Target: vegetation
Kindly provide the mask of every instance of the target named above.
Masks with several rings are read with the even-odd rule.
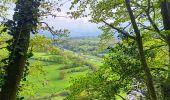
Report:
[[[76,38],[71,38],[66,40],[66,41],[59,44],[59,46],[67,50],[73,51],[74,52],[86,54],[95,56],[103,58],[101,57],[105,56],[103,55],[109,52],[108,51],[106,48],[101,48],[100,43],[99,45],[100,39],[97,37],[74,37]]]
[[[48,25],[44,20],[50,16],[55,18],[62,17],[54,13],[60,14],[61,8],[65,4],[61,1],[31,0],[16,0],[6,1],[0,0],[0,8],[2,8],[2,12],[0,14],[0,74],[0,99],[5,100],[28,100],[32,99],[35,100],[62,99],[69,100],[129,100],[133,99],[138,100],[170,100],[170,0],[87,0],[67,0],[64,2],[71,2],[70,9],[67,13],[71,17],[76,19],[84,17],[90,18],[90,22],[102,25],[98,28],[102,30],[102,34],[98,37],[78,37],[76,38],[68,37],[70,32],[66,29],[60,29],[56,30],[53,26]],[[12,19],[8,19],[7,14],[10,4],[15,4],[14,14]],[[38,34],[39,29],[51,32],[51,38]]]

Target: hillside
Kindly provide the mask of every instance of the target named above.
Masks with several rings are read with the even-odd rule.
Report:
[[[103,58],[104,54],[109,52],[106,50],[104,50],[100,49],[99,44],[100,39],[97,37],[92,37],[88,36],[90,37],[79,37],[69,38],[63,42],[60,43],[59,46],[60,47],[65,49],[68,50],[78,53],[82,53],[83,55],[87,55],[85,54],[96,56],[100,58]]]
[[[101,65],[101,63],[102,59],[95,56],[89,55],[85,55],[67,50],[60,49],[56,47],[56,50],[52,52],[34,52],[34,56],[31,58],[30,59],[31,66],[29,75],[27,77],[28,84],[27,88],[25,88],[24,92],[21,93],[21,95],[28,99],[44,98],[55,94],[59,99],[60,97],[62,98],[67,95],[67,93],[64,89],[69,86],[70,82],[72,79],[73,78],[80,77],[81,75],[85,75],[94,71],[96,71],[97,67]],[[29,91],[29,93],[27,92],[25,91]]]

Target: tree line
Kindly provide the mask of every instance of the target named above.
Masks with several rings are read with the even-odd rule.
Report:
[[[100,94],[103,89],[110,89],[106,86],[110,86],[111,83],[116,83],[114,78],[118,77],[110,77],[110,75],[115,75],[114,71],[118,70],[118,74],[121,78],[117,81],[122,81],[121,79],[127,79],[125,78],[133,79],[133,78],[137,79],[135,75],[141,74],[141,77],[138,79],[142,79],[148,95],[147,98],[151,100],[158,100],[160,93],[160,98],[164,100],[169,100],[170,98],[170,44],[170,0],[99,0],[73,0],[70,9],[77,9],[67,13],[71,14],[73,18],[77,18],[89,16],[91,17],[91,22],[96,23],[102,23],[103,25],[101,28],[105,34],[109,34],[118,33],[120,41],[115,47],[111,48],[110,55],[105,60],[105,64],[106,69],[111,69],[109,77],[110,81],[101,75],[101,73],[96,75],[99,75],[97,79],[102,79],[109,84],[103,83],[105,87],[96,91]],[[51,15],[55,18],[57,16],[50,14],[52,10],[60,11],[60,8],[54,9],[53,3],[42,1],[44,0],[16,0],[15,4],[16,4],[14,15],[12,20],[8,20],[2,23],[6,27],[1,31],[6,32],[12,36],[12,39],[6,41],[9,45],[6,47],[9,52],[9,57],[3,59],[5,74],[3,78],[4,82],[1,87],[0,99],[5,100],[15,100],[17,96],[17,92],[20,84],[20,82],[24,75],[25,70],[28,65],[28,58],[32,56],[29,50],[30,34],[37,34],[38,26],[44,24],[47,26],[42,29],[47,29],[54,34],[58,32],[49,27],[46,23],[41,21],[42,17],[45,17]],[[162,81],[159,85],[162,92],[157,91],[156,85],[157,81],[155,81],[158,77],[157,73],[155,77],[153,74],[156,69],[159,72],[166,70],[161,73],[165,74]],[[163,51],[167,52],[166,59],[165,61],[158,60],[160,54],[158,49],[163,49]],[[126,68],[123,66],[126,66],[128,71],[132,71],[131,73],[127,72],[127,75],[120,75],[126,71],[121,72]],[[103,94],[109,94],[103,96],[104,98],[108,97],[111,98],[113,94],[107,93]],[[157,63],[156,67],[152,71],[152,62]],[[141,72],[133,71],[138,65]],[[131,74],[135,74],[131,77],[127,76]],[[116,92],[111,90],[113,93],[118,95]],[[106,70],[102,70],[103,75]],[[89,84],[94,84],[91,80]],[[114,88],[122,86],[116,85]],[[94,90],[85,90],[91,92]],[[120,54],[115,57],[116,53]],[[97,83],[102,81],[96,80]],[[73,94],[72,97],[76,97]]]

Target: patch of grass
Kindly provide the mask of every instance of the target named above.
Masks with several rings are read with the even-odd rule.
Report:
[[[47,61],[38,60],[38,58],[49,59],[50,57],[57,56],[61,56],[59,55],[55,55],[43,53],[36,52],[35,54],[34,52],[34,57],[32,57],[36,59],[30,59],[30,63],[34,63],[38,61],[42,63],[42,70],[44,71],[44,75],[29,75],[27,79],[34,84],[35,84],[36,88],[34,89],[35,93],[35,98],[40,97],[48,96],[48,95],[57,93],[62,91],[71,84],[69,83],[71,80],[71,79],[76,77],[80,75],[84,75],[92,70],[87,66],[86,65],[78,66],[72,68],[66,69],[59,69],[62,68],[62,67],[67,65],[63,64],[59,64],[55,62],[51,62],[47,60]],[[60,78],[59,74],[60,76],[61,71],[65,72],[64,77],[63,79],[58,79]],[[55,98],[51,100],[61,100],[65,97],[59,96],[58,96]],[[66,73],[69,71],[73,70],[77,70],[81,69],[84,68],[83,70],[75,72],[74,71],[71,73]],[[29,98],[31,96],[25,95],[25,97]],[[69,62],[71,63],[73,62],[70,58]]]

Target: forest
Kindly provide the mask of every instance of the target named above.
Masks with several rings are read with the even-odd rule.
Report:
[[[0,83],[0,100],[170,100],[170,0],[0,0]]]

